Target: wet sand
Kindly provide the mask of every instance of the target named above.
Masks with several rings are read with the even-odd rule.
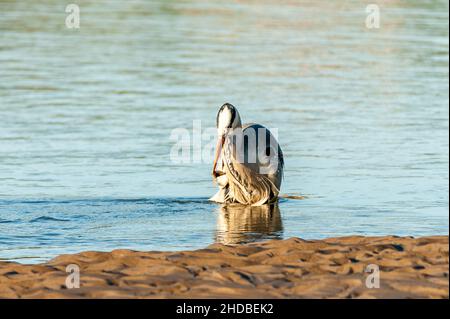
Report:
[[[5,298],[449,298],[449,266],[448,259],[449,245],[448,236],[437,236],[417,238],[407,237],[361,237],[355,236],[310,241],[295,238],[234,246],[214,244],[202,250],[174,252],[140,252],[128,250],[117,250],[110,252],[86,252],[70,255],[61,255],[45,264],[27,265],[0,261],[0,297]],[[74,263],[80,267],[80,288],[67,289],[65,285],[67,275],[66,266]],[[380,273],[380,288],[366,288],[366,279],[370,274],[364,271],[369,264],[378,265]]]

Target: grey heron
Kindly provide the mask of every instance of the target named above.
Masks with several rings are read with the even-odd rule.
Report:
[[[240,116],[236,108],[227,102],[219,109],[216,120],[216,125],[218,133],[218,138],[215,153],[212,174],[220,189],[210,200],[221,203],[238,203],[246,205],[258,206],[277,201],[278,196],[283,176],[284,162],[282,150],[273,134],[265,127],[259,124],[242,124]]]

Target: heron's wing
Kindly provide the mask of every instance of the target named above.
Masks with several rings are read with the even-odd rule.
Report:
[[[224,165],[226,173],[228,177],[230,190],[229,195],[234,200],[244,204],[261,205],[275,199],[278,195],[281,184],[283,173],[284,162],[281,149],[277,141],[268,129],[261,125],[257,124],[245,124],[239,136],[229,137],[223,151]]]
[[[243,126],[243,134],[249,137],[247,142],[244,146],[244,165],[256,173],[268,176],[278,189],[280,188],[283,176],[284,166],[284,159],[282,150],[276,138],[269,129],[259,124],[250,123]]]

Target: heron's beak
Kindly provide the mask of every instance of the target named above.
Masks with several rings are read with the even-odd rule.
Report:
[[[217,177],[216,170],[217,162],[221,152],[223,145],[225,141],[225,135],[221,135],[220,137],[219,135],[217,142],[215,155],[213,164],[213,168],[212,173],[213,177]]]

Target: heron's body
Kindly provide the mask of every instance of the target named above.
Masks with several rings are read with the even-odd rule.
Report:
[[[257,206],[276,201],[278,197],[283,175],[284,163],[282,151],[276,139],[268,129],[259,124],[247,124],[241,125],[239,115],[234,107],[226,103],[219,111],[217,122],[219,133],[218,147],[213,172],[220,190],[210,200],[222,203],[238,203]]]

